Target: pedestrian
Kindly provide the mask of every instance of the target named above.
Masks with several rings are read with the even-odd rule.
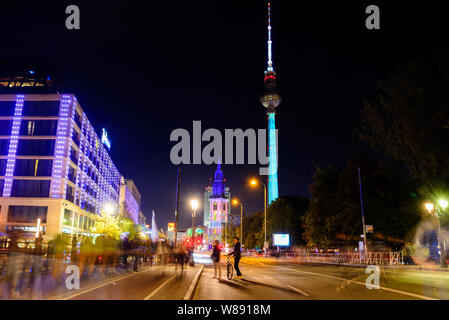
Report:
[[[233,251],[227,255],[233,255],[234,257],[234,267],[237,273],[236,279],[242,279],[242,274],[240,271],[239,266],[239,262],[241,258],[241,246],[238,237],[233,237],[234,244]]]
[[[175,272],[177,271],[177,267],[179,263],[181,267],[181,275],[182,275],[184,271],[184,267],[185,259],[187,252],[185,245],[181,241],[181,243],[177,245],[174,251],[175,257],[175,261],[176,263],[175,268]]]
[[[219,241],[217,240],[214,241],[212,256],[211,254],[211,258],[213,262],[214,268],[214,274],[213,278],[216,279],[221,280],[221,263],[220,265],[221,250],[219,246]],[[218,279],[217,276],[217,270],[218,272]]]

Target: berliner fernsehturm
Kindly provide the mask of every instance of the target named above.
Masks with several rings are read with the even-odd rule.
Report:
[[[269,2],[268,4],[268,23],[267,27],[268,31],[268,39],[267,43],[268,49],[268,57],[267,68],[264,74],[264,79],[265,89],[263,94],[260,98],[262,105],[267,108],[268,122],[268,149],[269,161],[268,184],[268,204],[277,199],[278,197],[278,182],[277,171],[278,167],[277,156],[277,145],[275,119],[275,109],[281,102],[281,95],[276,85],[276,73],[274,70],[272,60],[271,20],[270,17],[271,13],[271,7]]]

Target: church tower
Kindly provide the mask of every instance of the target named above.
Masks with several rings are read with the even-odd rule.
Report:
[[[231,202],[230,204],[231,197],[229,187],[225,187],[225,181],[221,167],[220,161],[219,161],[216,169],[212,186],[207,187],[204,194],[205,198],[204,221],[207,231],[207,240],[208,244],[212,244],[214,240],[224,241],[224,225],[227,221],[230,210]],[[207,202],[207,208],[205,207]]]

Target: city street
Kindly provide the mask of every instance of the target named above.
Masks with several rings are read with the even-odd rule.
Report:
[[[241,268],[243,279],[227,281],[224,264],[222,270],[224,280],[220,281],[213,279],[213,268],[209,266],[205,268],[195,294],[194,299],[232,300],[230,299],[255,300],[273,299],[286,300],[296,299],[301,300],[309,299],[314,300],[328,299],[345,300],[362,300],[379,299],[383,300],[426,299],[448,299],[449,277],[448,272],[427,272],[402,269],[389,269],[381,267],[380,283],[381,289],[366,289],[365,280],[369,275],[365,273],[365,268],[346,266],[307,264],[296,265],[276,264],[264,262],[264,258],[248,258],[242,257]]]
[[[145,267],[138,272],[127,272],[98,279],[81,280],[81,290],[67,290],[63,283],[55,288],[42,292],[42,298],[53,300],[185,300],[193,298],[193,300],[410,300],[448,299],[449,277],[448,272],[415,270],[411,267],[392,268],[380,265],[380,289],[367,289],[365,283],[368,276],[364,267],[331,265],[325,264],[300,264],[279,262],[261,257],[243,257],[241,264],[243,279],[226,280],[225,260],[222,256],[222,280],[213,279],[214,272],[210,259],[210,253],[195,253],[196,266],[190,267],[186,266],[183,273],[173,265]]]

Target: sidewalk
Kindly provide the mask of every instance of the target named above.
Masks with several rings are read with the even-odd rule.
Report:
[[[194,280],[198,281],[201,279],[195,279],[196,275],[200,272],[202,265],[198,263],[193,267],[186,266],[182,275],[179,267],[173,278],[148,300],[183,300],[191,286],[195,286]]]

